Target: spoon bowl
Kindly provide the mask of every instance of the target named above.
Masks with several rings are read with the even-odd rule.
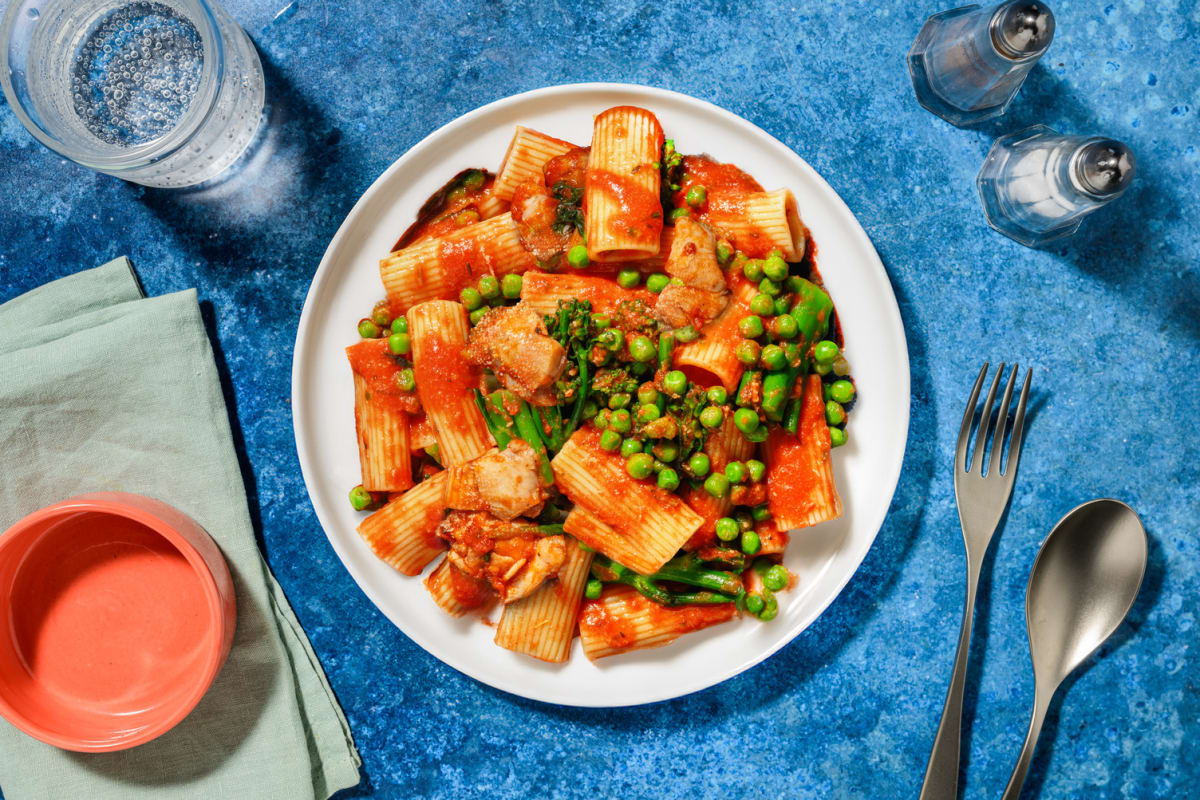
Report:
[[[1030,727],[1019,758],[1004,794],[1004,800],[1018,799],[1049,702],[1064,679],[1114,633],[1129,612],[1140,589],[1147,562],[1148,548],[1144,528],[1136,513],[1128,505],[1112,499],[1100,499],[1079,505],[1060,520],[1042,545],[1032,568],[1026,595],[1027,626],[1035,678],[1035,701]]]

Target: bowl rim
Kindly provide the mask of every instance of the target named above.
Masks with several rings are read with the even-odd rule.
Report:
[[[78,739],[51,731],[17,711],[5,697],[5,683],[0,679],[0,715],[24,733],[43,742],[65,750],[88,753],[111,752],[132,748],[161,736],[179,723],[195,708],[211,686],[226,658],[224,606],[216,578],[204,557],[177,527],[142,505],[161,505],[178,514],[208,538],[208,533],[190,517],[163,502],[147,496],[121,492],[97,492],[75,496],[37,510],[22,518],[0,534],[0,560],[4,560],[6,550],[22,561],[29,549],[6,547],[18,536],[48,519],[84,512],[110,514],[137,522],[163,537],[185,557],[202,586],[208,611],[205,644],[206,655],[202,671],[197,672],[186,698],[174,706],[168,714],[157,722],[134,732],[100,741]],[[11,635],[11,615],[5,613],[0,623],[0,634]],[[0,595],[0,607],[10,606],[8,594]]]

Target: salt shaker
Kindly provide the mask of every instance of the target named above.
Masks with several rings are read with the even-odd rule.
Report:
[[[1078,229],[1084,217],[1118,197],[1131,184],[1135,171],[1135,159],[1128,147],[1121,142],[1098,136],[1064,136],[1045,126],[1039,125],[996,139],[986,158],[976,181],[987,220],[992,227],[1022,244],[1035,247],[1072,234]]]
[[[1031,69],[1051,43],[1055,29],[1054,15],[1044,3],[1014,0],[991,6],[966,6],[936,14],[927,19],[908,54],[908,65],[917,98],[922,106],[955,125],[961,126],[996,117],[1004,113]]]

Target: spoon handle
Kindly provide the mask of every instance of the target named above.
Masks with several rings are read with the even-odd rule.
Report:
[[[1004,792],[1001,800],[1018,800],[1035,749],[1049,704],[1050,696],[1039,688],[1035,690],[1035,700],[1028,731],[1018,759]]]
[[[920,795],[920,800],[954,800],[957,796],[961,734],[962,706],[973,621],[973,613],[979,574],[979,569],[969,556],[967,593],[954,667],[941,718],[927,767]]]

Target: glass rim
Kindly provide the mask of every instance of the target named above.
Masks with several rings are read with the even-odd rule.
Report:
[[[212,7],[206,0],[168,0],[167,4],[177,3],[198,12],[188,20],[196,25],[204,46],[204,56],[206,60],[211,56],[215,68],[211,72],[204,70],[200,86],[179,123],[163,136],[122,150],[111,156],[74,152],[27,111],[13,84],[12,77],[15,73],[10,62],[10,51],[19,15],[29,4],[29,0],[10,0],[0,23],[0,86],[14,114],[31,135],[50,150],[82,166],[112,174],[141,169],[181,150],[208,119],[214,109],[224,77],[224,47],[218,22]],[[163,0],[139,0],[145,2],[159,2]]]

